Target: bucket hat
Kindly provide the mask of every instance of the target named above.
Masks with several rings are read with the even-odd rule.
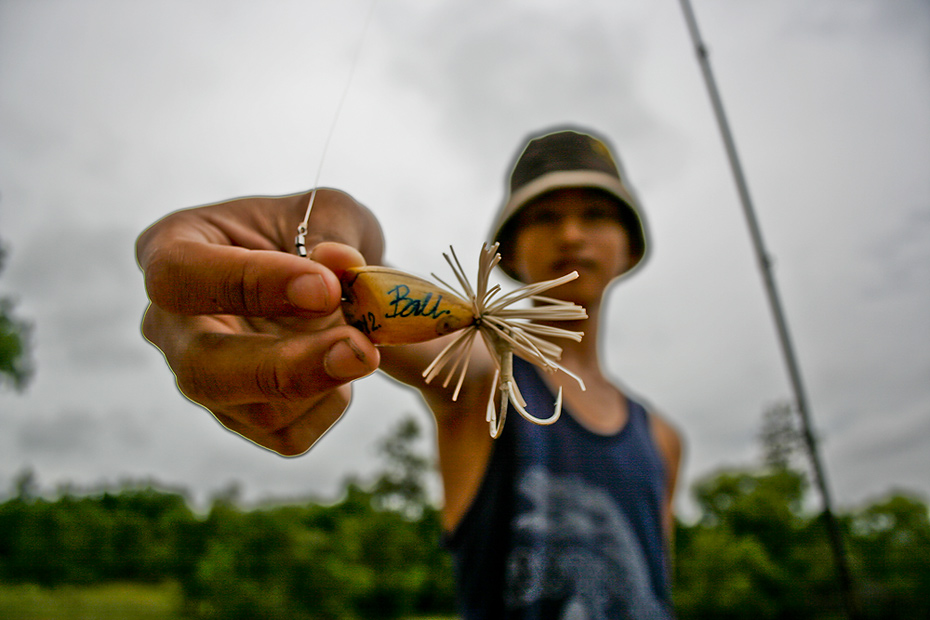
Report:
[[[490,242],[500,242],[504,249],[500,266],[509,277],[520,280],[507,256],[515,229],[516,215],[533,200],[551,191],[568,188],[593,188],[603,191],[617,199],[619,206],[618,218],[629,236],[630,252],[630,265],[624,273],[628,273],[641,263],[646,255],[646,235],[644,222],[638,202],[627,184],[607,141],[586,130],[562,128],[531,136],[516,160],[509,178],[506,198],[491,229]]]

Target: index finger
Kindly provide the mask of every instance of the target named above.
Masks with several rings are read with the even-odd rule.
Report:
[[[192,241],[176,241],[166,248],[156,248],[147,253],[143,267],[147,292],[153,303],[172,313],[188,315],[203,314],[231,314],[243,316],[282,316],[332,313],[339,305],[342,290],[338,278],[329,268],[315,261],[274,250],[257,250]]]
[[[141,234],[136,243],[137,260],[144,273],[148,295],[154,304],[176,314],[234,314],[242,316],[316,316],[330,314],[337,309],[341,296],[338,274],[339,260],[332,266],[325,261],[333,256],[324,252],[327,258],[308,260],[284,251],[292,238],[289,232],[306,212],[311,193],[277,197],[250,197],[175,212],[152,225]],[[377,220],[369,210],[345,193],[335,190],[320,189],[310,219],[308,240],[311,246],[327,241],[339,241],[346,249],[355,247],[356,260],[379,262],[383,248],[383,237]]]

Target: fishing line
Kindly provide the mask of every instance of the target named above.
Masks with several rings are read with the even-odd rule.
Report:
[[[509,406],[533,424],[551,424],[560,418],[563,391],[560,386],[552,415],[541,419],[529,413],[513,374],[513,354],[549,371],[563,371],[578,382],[581,389],[585,389],[583,381],[558,363],[563,349],[548,338],[565,338],[579,342],[583,333],[539,323],[564,320],[576,322],[588,319],[585,308],[570,302],[542,297],[541,293],[578,277],[577,271],[556,279],[529,284],[494,300],[501,287],[488,288],[489,274],[501,259],[497,243],[483,246],[479,262],[477,289],[471,286],[453,250],[445,257],[464,291],[464,295],[438,286],[404,272],[382,267],[358,267],[345,271],[350,277],[342,280],[343,299],[341,307],[346,323],[360,330],[376,344],[411,344],[458,332],[422,373],[427,384],[443,371],[447,373],[442,386],[447,386],[457,373],[458,378],[452,400],[457,398],[467,373],[472,347],[479,335],[497,364],[486,409],[491,437],[499,438]],[[351,64],[347,80],[325,139],[315,180],[303,221],[299,224],[295,244],[299,256],[307,257],[306,240],[308,226],[326,153],[358,63],[362,46],[376,3],[372,0]],[[511,305],[528,298],[538,303],[530,308],[516,308]],[[495,406],[496,396],[500,399],[500,407]]]
[[[338,102],[323,145],[307,209],[303,220],[298,227],[298,233],[295,239],[297,253],[302,257],[307,257],[307,250],[305,245],[309,219],[315,199],[323,167],[331,140],[341,112],[344,106],[360,58],[361,52],[377,1],[372,0],[370,4],[353,54],[347,79]]]

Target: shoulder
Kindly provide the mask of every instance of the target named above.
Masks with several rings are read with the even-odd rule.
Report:
[[[664,510],[664,525],[667,544],[672,547],[675,527],[674,522],[674,500],[678,485],[684,449],[682,435],[678,429],[664,417],[653,411],[648,412],[653,439],[666,465],[666,494]]]
[[[653,411],[647,411],[653,438],[669,469],[670,475],[675,475],[680,466],[684,449],[684,442],[681,432],[669,421],[663,416]]]

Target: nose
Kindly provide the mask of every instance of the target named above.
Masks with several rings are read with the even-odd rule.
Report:
[[[562,218],[557,231],[557,236],[562,242],[571,243],[577,243],[583,241],[586,237],[586,232],[583,219],[569,215]]]

